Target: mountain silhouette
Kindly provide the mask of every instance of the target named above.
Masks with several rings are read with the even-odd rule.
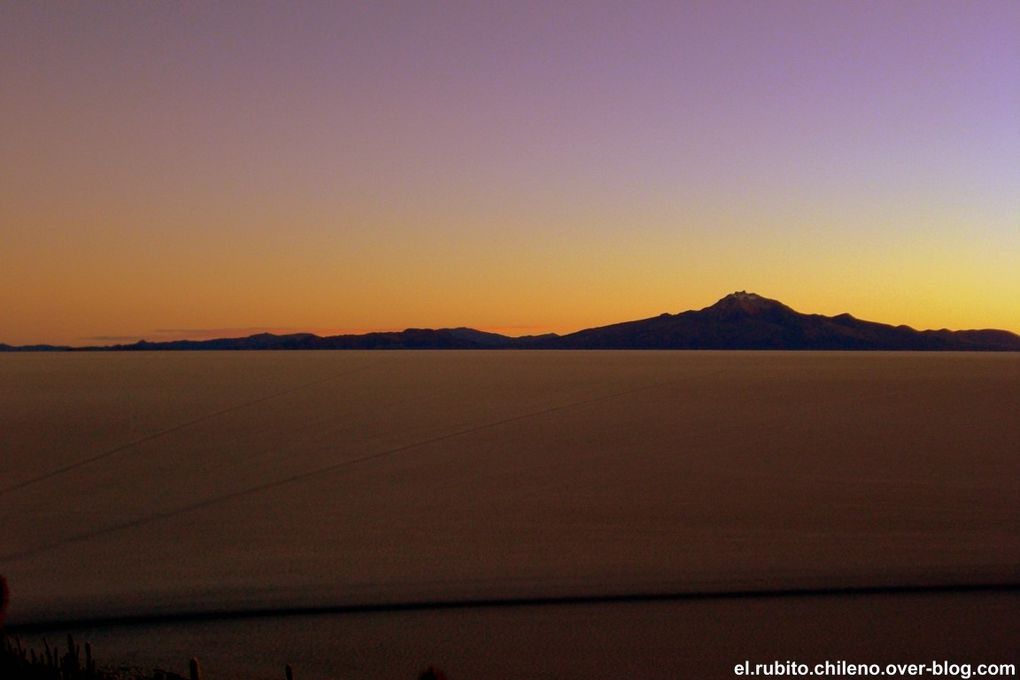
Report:
[[[585,330],[559,337],[548,346],[577,349],[730,349],[825,350],[1020,350],[1020,336],[1005,331],[989,330],[961,331],[918,331],[906,326],[896,326],[860,320],[846,313],[833,317],[798,312],[778,301],[741,291],[726,296],[713,305],[700,310],[672,314]]]
[[[421,329],[323,337],[308,333],[280,335],[265,333],[236,338],[158,342],[140,341],[134,344],[75,348],[40,345],[17,347],[0,344],[0,351],[268,350],[325,349],[707,349],[730,350],[874,350],[915,351],[1020,351],[1020,336],[1004,330],[917,330],[903,325],[897,326],[861,320],[845,313],[833,317],[800,313],[778,301],[743,291],[732,293],[706,308],[588,329],[564,335],[553,334],[513,337],[466,328]]]

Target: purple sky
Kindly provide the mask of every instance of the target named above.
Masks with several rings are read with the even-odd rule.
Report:
[[[633,2],[112,3],[8,2],[0,10],[0,342],[76,342],[90,336],[152,336],[154,329],[253,328],[356,329],[464,325],[499,329],[562,330],[706,305],[734,289],[754,290],[808,312],[842,313],[922,327],[1020,327],[1020,2],[895,2]]]

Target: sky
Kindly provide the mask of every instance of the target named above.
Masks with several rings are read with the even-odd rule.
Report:
[[[1020,2],[780,2],[526,2],[14,2],[0,3],[0,343],[81,343],[251,334],[262,330],[332,333],[466,325],[515,335],[580,328],[704,307],[735,290],[750,290],[810,313],[838,314],[923,328],[1004,328],[1020,333]]]

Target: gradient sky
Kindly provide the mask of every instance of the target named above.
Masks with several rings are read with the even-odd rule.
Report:
[[[924,328],[1020,327],[1020,2],[590,2],[3,2],[0,17],[0,342],[90,344],[94,338],[136,339],[245,334],[263,329],[333,331],[467,325],[517,334],[578,328],[707,306],[734,289],[755,291],[806,312],[838,313]]]

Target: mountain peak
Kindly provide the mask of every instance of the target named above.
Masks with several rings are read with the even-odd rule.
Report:
[[[785,309],[785,305],[778,301],[764,297],[755,293],[741,290],[731,293],[702,311],[712,311],[726,315],[741,314],[755,314],[770,310]]]
[[[740,291],[736,291],[727,295],[723,299],[759,300],[765,300],[765,298],[755,293],[742,290]]]

